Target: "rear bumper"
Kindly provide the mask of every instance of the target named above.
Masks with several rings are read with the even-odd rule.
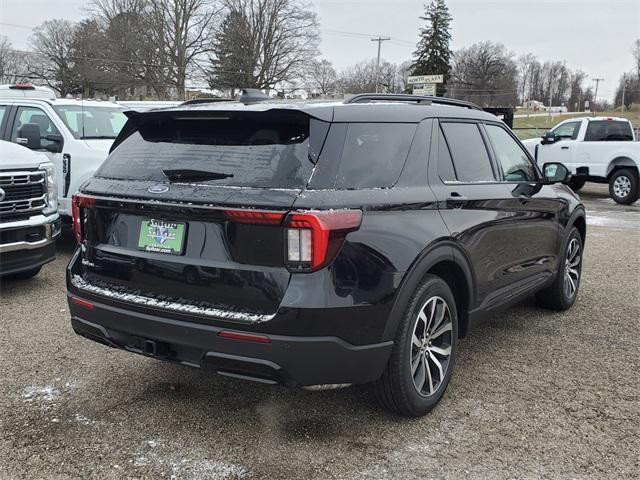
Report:
[[[199,323],[195,323],[127,310],[111,305],[97,303],[91,298],[92,307],[80,306],[70,300],[78,295],[68,294],[74,332],[80,335],[103,344],[141,354],[197,367],[209,367],[221,374],[269,383],[280,383],[292,386],[307,386],[311,385],[365,383],[375,380],[382,374],[392,347],[392,341],[369,345],[353,345],[337,337],[328,336],[316,337],[269,335],[270,343],[231,339],[218,336],[219,331],[230,329]]]

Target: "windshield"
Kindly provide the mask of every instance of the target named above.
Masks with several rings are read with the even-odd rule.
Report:
[[[54,105],[54,110],[77,139],[115,139],[126,122],[127,118],[124,114],[125,109],[117,107],[103,107],[76,105]]]

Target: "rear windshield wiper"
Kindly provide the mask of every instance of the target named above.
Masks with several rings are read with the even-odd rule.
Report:
[[[178,182],[201,181],[216,180],[234,177],[233,174],[201,170],[187,169],[164,169],[163,174],[172,182]]]

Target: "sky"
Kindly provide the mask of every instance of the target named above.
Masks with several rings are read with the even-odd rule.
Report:
[[[588,83],[594,78],[605,78],[599,87],[599,96],[611,99],[622,73],[632,69],[631,45],[635,38],[640,38],[640,0],[447,0],[452,17],[452,46],[454,50],[481,41],[489,40],[502,43],[517,55],[530,52],[542,59],[565,60],[571,69],[583,69],[589,76]],[[339,70],[360,61],[375,57],[378,45],[370,39],[379,35],[392,38],[382,44],[382,58],[394,63],[400,63],[411,58],[422,22],[418,17],[424,13],[424,1],[384,0],[312,0],[321,22],[321,53]],[[52,18],[63,18],[74,21],[81,20],[86,14],[86,0],[0,0],[0,34],[7,36],[17,49],[27,49],[30,28]]]

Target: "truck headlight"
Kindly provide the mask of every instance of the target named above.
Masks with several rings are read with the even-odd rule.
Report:
[[[48,215],[57,212],[57,186],[55,180],[55,169],[52,163],[44,163],[39,165],[39,169],[45,171],[46,202],[46,206],[42,214]]]

